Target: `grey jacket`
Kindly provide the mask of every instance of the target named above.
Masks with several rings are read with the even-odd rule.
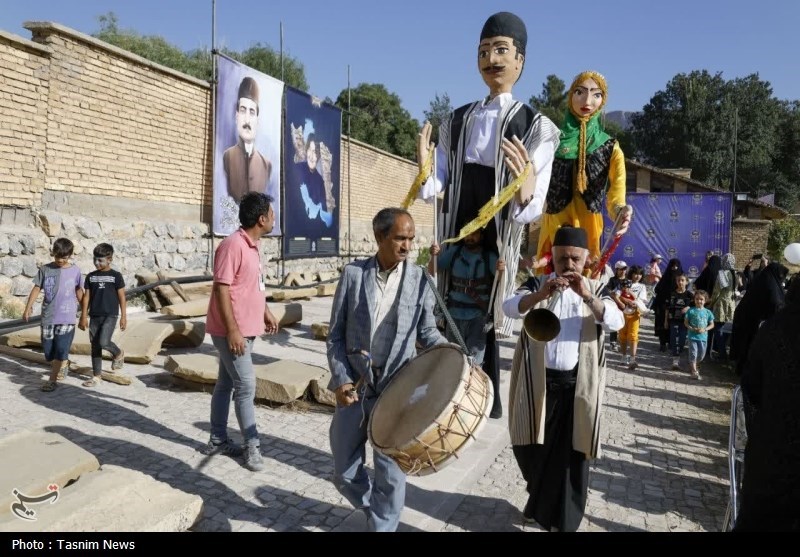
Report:
[[[344,384],[351,383],[355,384],[362,378],[378,392],[382,391],[397,371],[407,362],[416,356],[416,341],[424,348],[447,342],[436,327],[434,315],[434,295],[420,267],[409,262],[405,263],[397,300],[397,315],[396,332],[384,370],[376,386],[369,361],[361,352],[370,352],[372,323],[375,313],[375,300],[377,264],[375,256],[368,259],[353,262],[345,266],[334,297],[327,341],[327,355],[332,376],[328,388],[333,391]]]

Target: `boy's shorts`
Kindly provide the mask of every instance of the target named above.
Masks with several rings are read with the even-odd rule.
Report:
[[[46,361],[60,360],[61,361],[68,360],[70,349],[74,338],[75,330],[75,325],[42,325],[41,330],[41,337],[42,347]]]

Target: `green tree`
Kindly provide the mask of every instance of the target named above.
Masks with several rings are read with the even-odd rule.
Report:
[[[542,86],[542,93],[538,96],[532,96],[528,103],[539,112],[554,122],[558,127],[562,126],[568,106],[567,101],[567,92],[565,84],[558,76],[550,74],[546,77],[546,81]]]
[[[440,125],[448,118],[453,109],[450,100],[449,96],[446,92],[440,97],[437,92],[434,99],[430,102],[429,109],[424,111],[425,119],[432,124],[432,142],[438,143]]]
[[[781,102],[773,97],[770,84],[760,79],[757,74],[725,81],[720,73],[712,75],[705,70],[675,75],[663,91],[658,91],[640,113],[634,115],[632,121],[635,144],[644,159],[657,167],[691,167],[693,178],[731,190],[744,191],[756,196],[778,190],[783,198],[782,204],[789,200],[792,188],[784,170],[776,171],[782,152],[786,163],[793,157],[782,148],[783,132],[791,134],[790,127],[780,126],[787,113]]]
[[[381,84],[362,83],[350,90],[351,104],[350,109],[351,117],[350,121],[352,137],[401,157],[416,160],[416,139],[420,125],[401,105],[400,97],[390,92]],[[348,90],[344,89],[339,95],[336,101],[336,105],[347,111]]]
[[[168,43],[164,38],[156,36],[144,36],[132,30],[119,29],[117,16],[112,12],[99,16],[100,29],[92,35],[101,40],[154,62],[198,78],[208,80],[211,74],[210,56],[206,66],[199,52],[193,57],[189,56],[178,48]]]
[[[797,205],[800,201],[800,101],[782,102],[779,130],[778,153],[774,160],[774,169],[771,173],[773,179],[774,189],[776,196],[776,203],[792,212],[796,212]]]
[[[144,36],[133,30],[120,29],[117,17],[112,11],[98,17],[100,28],[93,36],[108,43],[175,70],[206,81],[212,81],[212,52],[206,48],[199,48],[185,52],[158,36]],[[220,52],[256,70],[281,80],[281,67],[280,54],[270,47],[258,43],[241,52],[220,48]],[[283,82],[304,92],[308,90],[303,64],[295,59],[284,55],[284,69]]]
[[[800,242],[800,222],[799,222],[790,217],[778,220],[774,220],[770,223],[770,227],[768,235],[768,253],[771,260],[777,261],[781,261],[785,247],[790,243]]]
[[[305,75],[304,65],[297,60],[284,54],[283,65],[284,65],[283,78],[281,78],[281,64],[280,53],[268,46],[257,43],[241,53],[232,52],[227,53],[230,57],[258,71],[282,80],[286,84],[303,91],[308,91],[308,86]]]
[[[617,140],[622,151],[626,158],[635,158],[637,155],[637,149],[635,143],[635,139],[633,135],[630,131],[624,129],[614,122],[607,120],[603,121],[603,127],[608,134]]]

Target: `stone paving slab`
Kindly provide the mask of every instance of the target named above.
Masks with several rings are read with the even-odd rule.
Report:
[[[208,442],[210,395],[176,386],[164,369],[166,357],[178,354],[214,354],[208,335],[199,346],[166,348],[145,365],[126,365],[125,371],[138,380],[125,387],[104,382],[92,389],[82,388],[80,378],[68,376],[53,394],[39,391],[46,367],[0,354],[0,436],[36,427],[57,433],[97,456],[100,462],[140,471],[175,488],[201,497],[205,504],[193,531],[328,531],[339,529],[355,513],[331,483],[333,469],[328,436],[332,408],[301,400],[276,407],[256,404],[256,418],[266,470],[255,473],[244,469],[240,458],[206,457],[195,450]],[[621,368],[618,355],[611,355],[604,421],[604,457],[593,465],[587,512],[582,531],[719,531],[727,502],[727,431],[733,375],[724,369],[703,369],[703,381],[693,381],[687,373],[668,370],[668,359],[651,340],[652,322],[642,323],[641,365],[635,373]],[[527,496],[508,443],[506,418],[487,422],[480,441],[464,453],[464,461],[425,478],[409,478],[401,530],[446,531],[539,531],[538,527],[522,526],[520,511]],[[327,369],[325,344],[315,339],[309,324],[301,324],[255,340],[254,364],[267,364],[285,358]],[[315,298],[302,302],[305,323],[329,321],[332,298]],[[506,395],[515,338],[501,340],[501,394]],[[229,436],[237,442],[241,437],[232,407],[228,425]],[[89,357],[77,355],[77,365],[89,365]],[[371,471],[373,451],[367,450],[367,464]]]
[[[35,509],[37,516],[35,521],[23,521],[12,514],[0,515],[0,532],[183,532],[190,528],[202,513],[203,500],[200,496],[182,492],[144,473],[115,465],[105,465],[99,469],[83,474],[77,481],[61,489],[58,500],[48,505],[40,505]]]
[[[68,482],[76,480],[84,474],[99,468],[99,462],[95,456],[78,445],[58,434],[38,429],[18,431],[10,435],[2,435],[0,441],[0,521],[8,519],[11,504],[17,502],[17,498],[11,493],[15,490],[26,496],[33,497],[47,493],[49,485],[54,484],[62,489]],[[14,517],[13,522],[20,521]]]

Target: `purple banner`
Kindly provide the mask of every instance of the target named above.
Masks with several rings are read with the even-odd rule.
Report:
[[[697,277],[704,265],[706,251],[712,251],[719,256],[730,250],[730,236],[733,202],[732,194],[711,192],[707,193],[626,193],[626,202],[635,209],[631,226],[617,247],[609,262],[612,267],[617,260],[624,260],[630,266],[647,264],[655,253],[664,257],[664,266],[670,258],[678,258],[690,279]],[[605,213],[605,237],[609,235],[614,224]]]

